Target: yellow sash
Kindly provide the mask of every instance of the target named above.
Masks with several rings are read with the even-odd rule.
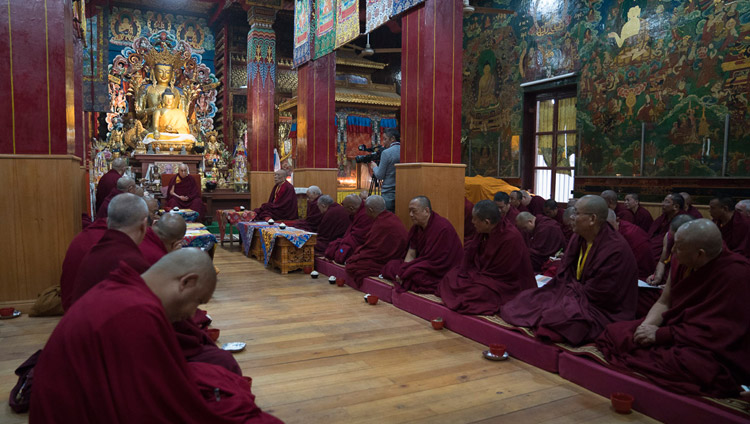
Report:
[[[577,269],[577,281],[581,279],[587,256],[593,244],[594,243],[587,243],[586,248],[584,253],[583,245],[581,248],[581,252],[579,253],[579,257]]]

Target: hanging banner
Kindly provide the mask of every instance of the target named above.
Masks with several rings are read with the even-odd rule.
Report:
[[[310,6],[311,0],[295,0],[294,32],[293,66],[298,67],[310,60],[311,56],[310,45],[311,33],[310,29],[311,25],[311,8]]]
[[[336,22],[336,49],[359,36],[359,0],[338,0]]]
[[[366,32],[368,33],[387,22],[390,18],[392,12],[393,2],[392,0],[367,0],[366,11]]]
[[[314,52],[313,59],[317,59],[333,51],[335,45],[336,39],[335,17],[337,0],[318,0],[316,6],[316,14],[315,37]]]
[[[395,16],[424,2],[424,0],[393,0],[391,16]]]

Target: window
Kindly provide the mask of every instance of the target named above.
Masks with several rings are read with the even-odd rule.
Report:
[[[530,159],[534,162],[528,163],[533,170],[533,188],[534,193],[548,199],[552,198],[559,202],[567,202],[571,196],[574,185],[575,163],[577,151],[576,118],[576,100],[574,92],[566,91],[564,92],[537,94],[533,103],[534,107],[533,145],[534,149]]]

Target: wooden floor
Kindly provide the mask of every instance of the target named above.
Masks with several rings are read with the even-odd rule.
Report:
[[[253,388],[258,406],[289,423],[389,423],[412,422],[435,423],[501,422],[508,423],[655,422],[642,414],[619,415],[612,410],[608,399],[592,393],[557,376],[513,359],[505,362],[489,362],[481,357],[483,346],[447,330],[434,331],[429,323],[382,302],[374,306],[365,304],[361,293],[350,288],[330,286],[325,279],[314,280],[298,272],[283,276],[244,256],[236,249],[219,248],[214,261],[221,272],[214,299],[205,307],[221,330],[220,342],[245,341],[248,348],[235,356],[245,373],[253,378]],[[15,381],[14,369],[36,350],[42,347],[59,319],[22,317],[0,323],[0,423],[27,423],[27,415],[13,414],[7,405],[8,394]]]

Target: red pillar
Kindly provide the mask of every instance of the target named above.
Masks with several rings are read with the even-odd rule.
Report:
[[[324,194],[335,195],[337,183],[336,139],[337,135],[334,121],[335,113],[335,53],[331,53],[301,66],[298,70],[297,135],[297,161],[295,173],[295,185],[305,187],[312,185],[316,185],[320,187]]]
[[[452,222],[462,237],[463,231],[464,166],[461,162],[460,140],[461,128],[462,43],[463,35],[462,2],[454,0],[426,0],[424,4],[407,12],[402,18],[402,47],[401,164],[397,165],[396,212],[407,226],[412,225],[408,215],[408,201],[419,194],[430,197],[434,209]]]

